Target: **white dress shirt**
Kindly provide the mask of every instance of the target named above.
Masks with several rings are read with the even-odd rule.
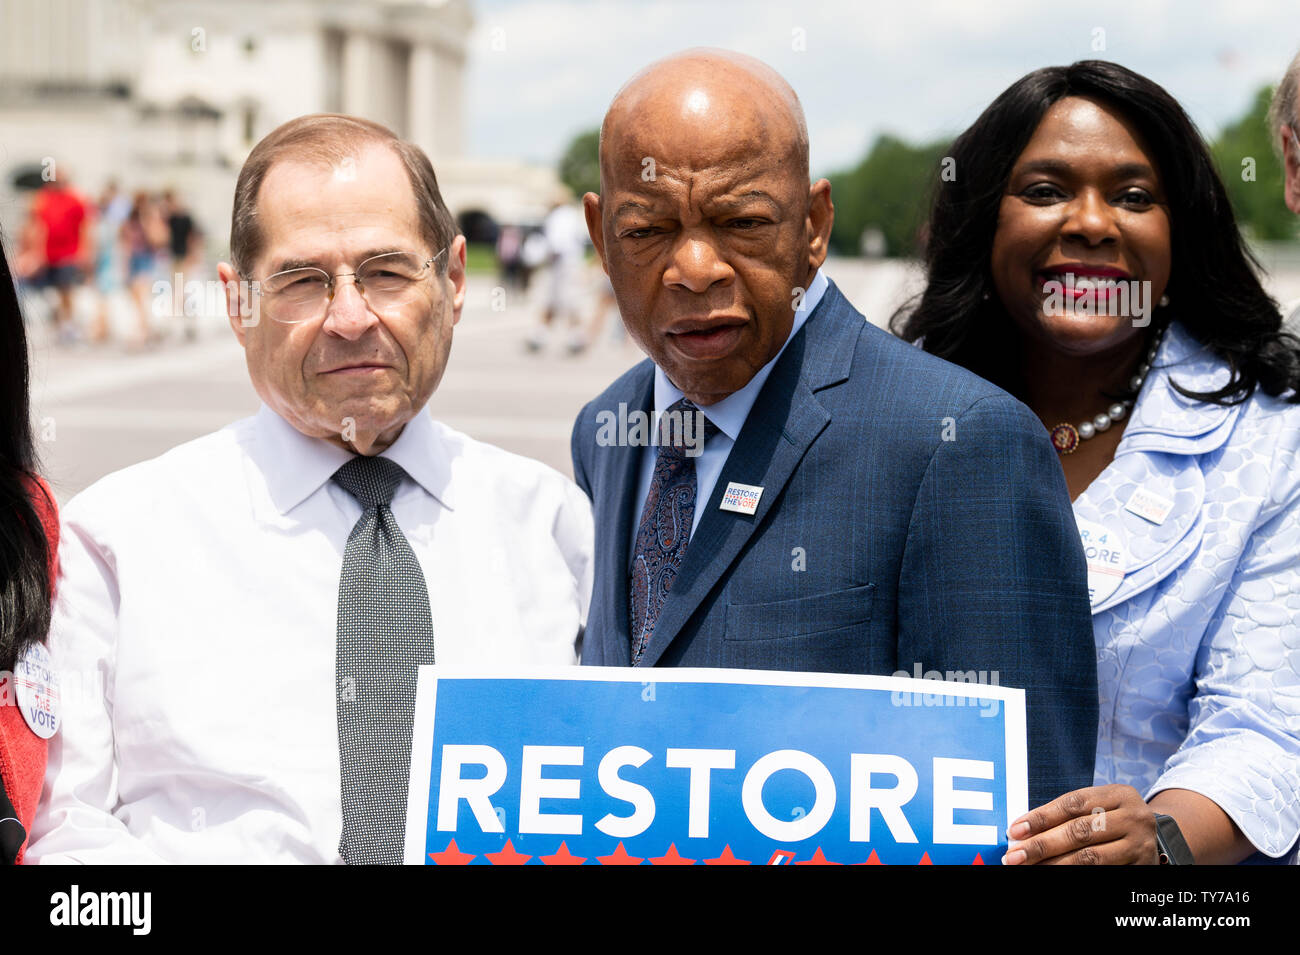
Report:
[[[768,376],[788,345],[820,301],[828,287],[828,279],[817,269],[805,293],[801,309],[795,311],[791,331],[776,356],[758,370],[744,387],[712,405],[699,408],[708,420],[719,429],[706,443],[695,460],[697,494],[691,530],[693,534],[709,501],[721,471]],[[653,475],[658,448],[652,445],[643,450],[636,501],[640,502],[632,524],[630,555],[636,554],[636,536]],[[672,383],[662,369],[656,366],[654,385],[654,420],[656,430],[659,416],[685,395]]]
[[[30,862],[336,862],[342,824],[335,693],[337,598],[346,539],[363,510],[330,476],[353,455],[321,439],[306,437],[264,405],[257,415],[104,478],[74,498],[63,511],[59,582],[49,644],[63,681],[63,724],[50,743],[48,772],[27,856]],[[390,506],[420,564],[430,595],[436,659],[442,663],[575,664],[591,589],[593,529],[588,500],[572,482],[542,464],[472,440],[420,413],[384,453],[407,471]]]

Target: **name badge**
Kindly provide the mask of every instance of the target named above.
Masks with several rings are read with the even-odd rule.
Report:
[[[720,510],[750,515],[755,513],[764,489],[760,486],[754,486],[733,482],[729,482],[720,505]]]
[[[1133,492],[1125,506],[1126,510],[1154,524],[1159,525],[1164,521],[1174,506],[1174,502],[1152,491],[1139,487]]]
[[[1090,604],[1094,609],[1114,593],[1120,585],[1126,572],[1127,559],[1124,539],[1117,533],[1099,524],[1084,520],[1077,520],[1078,527],[1087,565],[1088,585]]]
[[[12,676],[16,700],[23,716],[31,730],[42,739],[50,739],[58,729],[60,718],[60,696],[58,678],[52,666],[49,650],[42,644],[32,644],[16,665]]]

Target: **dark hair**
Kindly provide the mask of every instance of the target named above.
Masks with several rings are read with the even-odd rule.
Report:
[[[1259,283],[1257,262],[1242,242],[1229,199],[1200,134],[1179,104],[1161,86],[1115,63],[1092,60],[1032,71],[1005,90],[953,144],[948,155],[955,161],[956,179],[938,182],[932,202],[925,255],[929,283],[921,295],[893,315],[890,328],[907,341],[922,339],[924,349],[963,366],[1015,393],[1019,339],[992,285],[990,258],[1001,200],[1014,165],[1050,106],[1068,96],[1091,97],[1114,108],[1138,129],[1161,176],[1170,208],[1172,269],[1167,289],[1171,313],[1194,337],[1229,365],[1231,376],[1222,389],[1202,394],[1177,389],[1186,396],[1219,404],[1234,404],[1247,400],[1257,387],[1274,397],[1293,391],[1288,401],[1300,401],[1300,341],[1281,330],[1280,310]],[[1152,330],[1170,320],[1157,309]]]
[[[3,248],[0,243],[0,385],[0,670],[11,670],[24,650],[32,643],[45,642],[51,624],[49,550],[43,525],[30,497],[36,490],[37,462],[30,422],[28,354],[23,320],[13,280]]]

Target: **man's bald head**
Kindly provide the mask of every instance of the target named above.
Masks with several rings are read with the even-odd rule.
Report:
[[[633,76],[616,94],[601,125],[600,153],[603,188],[607,159],[629,138],[638,139],[657,130],[679,138],[693,129],[709,135],[741,124],[753,131],[764,145],[765,158],[786,161],[805,184],[809,178],[809,141],[804,113],[795,91],[775,70],[755,58],[728,50],[701,48],[684,51],[652,63]]]
[[[613,287],[627,331],[684,394],[699,405],[710,405],[744,387],[780,351],[792,332],[794,314],[825,257],[833,219],[829,182],[809,182],[808,139],[802,109],[792,89],[775,71],[755,59],[726,51],[701,49],[674,55],[642,70],[617,93],[601,126],[601,192],[584,195],[584,210],[590,234]]]

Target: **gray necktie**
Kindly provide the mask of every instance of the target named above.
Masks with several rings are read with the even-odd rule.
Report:
[[[357,456],[342,466],[331,478],[358,501],[365,511],[349,534],[343,560],[338,602],[336,678],[343,827],[339,850],[347,864],[396,864],[402,862],[417,666],[434,663],[434,645],[429,596],[420,565],[388,506],[405,472],[389,458]]]

